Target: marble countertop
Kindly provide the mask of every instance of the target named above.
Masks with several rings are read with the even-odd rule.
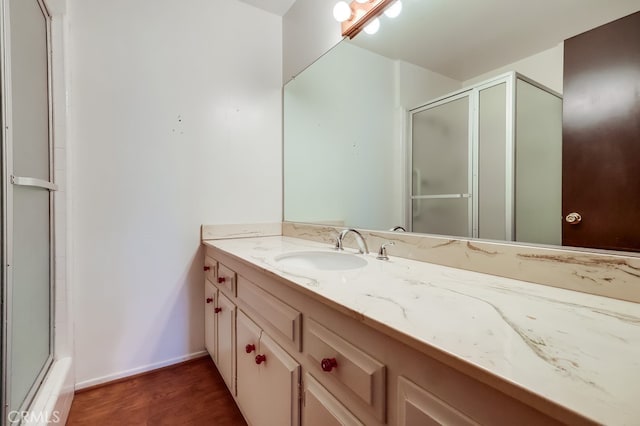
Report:
[[[628,302],[421,262],[394,257],[390,248],[390,261],[380,261],[372,254],[366,256],[367,265],[356,270],[338,271],[322,271],[282,266],[274,259],[278,255],[297,251],[318,250],[334,251],[329,245],[290,237],[263,237],[210,241],[204,243],[279,276],[324,298],[409,337],[415,341],[451,355],[504,380],[515,384],[599,423],[621,425],[637,425],[640,418],[640,304]]]

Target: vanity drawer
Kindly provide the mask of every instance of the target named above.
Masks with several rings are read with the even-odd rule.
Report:
[[[336,398],[311,375],[307,372],[304,378],[304,401],[302,411],[302,426],[325,426],[329,425],[358,426],[366,426],[354,415]]]
[[[244,302],[249,309],[252,317],[257,317],[265,322],[283,338],[292,343],[295,348],[299,351],[301,350],[301,313],[260,288],[256,285],[242,276],[238,276],[237,297]],[[257,322],[262,323],[259,319]]]
[[[212,283],[216,282],[216,277],[218,265],[217,261],[211,257],[205,256],[204,266],[205,278]]]
[[[304,351],[317,367],[320,375],[330,377],[341,385],[349,389],[360,401],[369,406],[376,418],[381,422],[385,422],[386,416],[386,366],[381,363],[333,332],[321,325],[313,319],[307,318],[305,322],[304,335]]]
[[[219,287],[225,291],[230,295],[235,297],[236,291],[236,273],[232,270],[221,263],[218,263],[216,282]]]

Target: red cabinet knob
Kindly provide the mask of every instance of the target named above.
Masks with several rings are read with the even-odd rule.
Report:
[[[216,314],[221,312],[222,310],[222,308],[220,307],[215,307],[214,309],[214,313],[216,313]]]
[[[225,282],[226,281],[226,277],[218,277],[217,280],[218,283],[221,284]]]
[[[210,266],[204,266],[204,271],[209,271],[210,270]]]
[[[258,365],[266,361],[266,356],[263,354],[258,354],[257,356],[256,354],[255,361],[257,365],[258,363]]]
[[[248,354],[255,351],[256,349],[255,345],[253,344],[248,344],[245,346],[245,350],[247,354]]]
[[[208,304],[213,302],[213,298],[206,298],[206,303]]]
[[[321,367],[323,371],[327,372],[331,372],[333,368],[337,367],[337,362],[335,358],[323,358],[321,362]]]

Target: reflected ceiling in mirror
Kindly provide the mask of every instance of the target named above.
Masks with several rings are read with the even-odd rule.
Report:
[[[397,19],[381,17],[382,25],[375,35],[361,34],[350,42],[360,47],[392,59],[399,59],[463,82],[485,73],[551,48],[566,39],[639,10],[640,4],[639,0],[547,0],[531,1],[495,0],[403,0],[403,12]]]
[[[411,112],[431,102],[511,71],[519,72],[550,92],[563,93],[563,40],[636,11],[640,10],[640,0],[579,0],[524,2],[508,0],[467,1],[423,0],[403,0],[404,12],[396,19],[382,18],[381,30],[374,35],[361,34],[353,40],[341,42],[284,87],[284,220],[385,230],[399,225],[411,229],[413,208],[408,197],[415,182],[411,174]]]

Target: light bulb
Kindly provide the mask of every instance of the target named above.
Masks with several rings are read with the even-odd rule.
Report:
[[[343,22],[348,20],[352,15],[352,11],[349,5],[346,1],[339,1],[334,7],[333,11],[333,15],[335,19],[339,22]]]
[[[388,9],[386,9],[384,13],[387,17],[392,18],[398,17],[402,10],[402,4],[401,0],[398,0],[392,4]]]
[[[364,31],[368,34],[372,35],[378,32],[378,31],[380,27],[380,22],[378,18],[373,19],[368,25],[364,27]]]

